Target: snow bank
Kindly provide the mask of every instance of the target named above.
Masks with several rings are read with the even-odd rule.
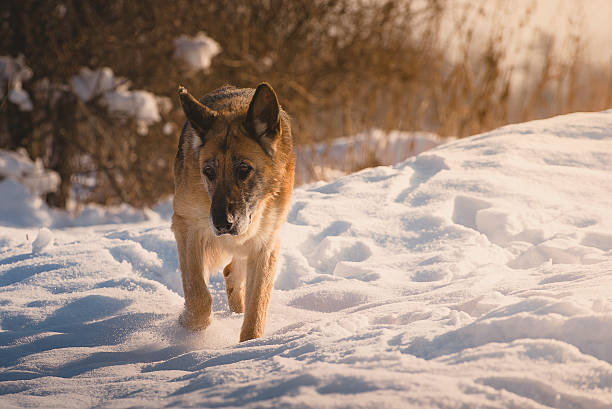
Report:
[[[26,227],[47,226],[52,223],[53,218],[43,200],[37,195],[31,192],[21,184],[14,180],[10,179],[6,179],[0,182],[0,197],[3,198],[0,202],[0,225],[20,227]]]
[[[193,37],[181,36],[174,40],[175,51],[174,52],[174,57],[182,62],[186,71],[195,72],[201,70],[208,70],[211,64],[212,59],[221,52],[221,47],[215,40],[209,37],[204,32],[200,32]]]
[[[377,165],[392,165],[453,139],[449,138],[444,139],[435,134],[424,132],[386,131],[375,129],[370,131],[334,140],[330,143],[323,143],[301,147],[296,152],[297,161],[296,168],[296,174],[306,176],[305,180],[299,180],[299,183],[305,183],[321,180],[331,180],[347,174],[357,169]]]
[[[41,407],[269,407],[324,408],[331,407],[612,408],[612,196],[609,191],[612,171],[612,111],[600,113],[575,114],[510,126],[435,148],[394,166],[368,169],[328,183],[318,183],[295,191],[288,221],[281,230],[282,245],[265,335],[260,339],[238,344],[242,315],[229,312],[221,273],[210,277],[214,321],[203,333],[189,333],[176,324],[183,302],[176,247],[168,219],[128,224],[42,230],[0,226],[0,406]],[[158,209],[168,218],[168,203]]]
[[[44,168],[40,159],[32,162],[25,151],[9,151],[0,149],[0,180],[7,178],[18,182],[28,188],[30,192],[39,195],[55,191],[59,184],[60,180],[59,175],[55,172]]]
[[[94,204],[88,204],[79,209],[75,214],[59,209],[49,208],[39,195],[33,193],[20,183],[11,179],[7,179],[0,182],[0,198],[11,198],[7,200],[0,200],[0,225],[22,228],[38,228],[42,227],[59,228],[112,224],[134,223],[150,221],[158,221],[169,212],[165,207],[160,207],[161,214],[149,209],[137,209],[125,204],[116,206],[106,207]]]
[[[86,226],[106,224],[133,223],[148,221],[159,221],[161,217],[168,218],[171,213],[171,205],[169,199],[155,207],[159,210],[137,209],[124,204],[119,206],[105,207],[94,204],[85,205],[74,214],[62,210],[49,208],[42,199],[43,194],[56,191],[60,180],[59,175],[55,172],[44,168],[40,159],[33,163],[24,151],[17,152],[13,151],[0,150],[0,197],[6,200],[0,200],[0,225],[16,227],[48,227],[59,228],[75,226]]]

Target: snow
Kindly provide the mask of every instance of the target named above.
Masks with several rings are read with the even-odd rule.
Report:
[[[80,208],[77,212],[71,213],[57,209],[49,208],[42,199],[42,195],[56,190],[60,181],[59,175],[55,172],[44,168],[40,159],[32,162],[25,151],[14,151],[0,150],[0,198],[5,199],[0,201],[0,225],[18,227],[48,227],[59,228],[77,226],[87,226],[103,224],[134,223],[149,220],[159,220],[160,216],[168,218],[171,214],[169,201],[161,202],[154,210],[144,209],[140,210],[126,205],[104,207],[94,204],[88,204]]]
[[[183,35],[174,40],[175,51],[173,56],[184,64],[183,68],[189,72],[196,72],[200,70],[208,70],[211,64],[213,58],[221,52],[221,47],[215,40],[209,37],[203,32],[199,32],[193,37]]]
[[[41,228],[36,238],[32,244],[32,253],[41,253],[49,249],[53,244],[53,233],[47,228]]]
[[[12,179],[6,179],[0,182],[0,197],[4,199],[0,201],[0,226],[23,227],[44,227],[61,228],[79,226],[88,226],[104,224],[112,224],[135,223],[146,221],[160,221],[161,215],[168,216],[167,204],[163,203],[157,207],[161,213],[147,209],[136,209],[127,205],[104,207],[94,204],[87,204],[74,213],[48,207],[44,201],[37,195],[28,190],[25,186]]]
[[[148,91],[142,90],[128,90],[130,84],[124,79],[115,77],[113,71],[108,67],[92,70],[86,67],[82,67],[77,75],[73,76],[71,80],[72,91],[85,103],[96,97],[100,96],[102,105],[106,106],[110,114],[135,118],[137,125],[137,131],[141,134],[147,134],[148,126],[161,120],[160,110],[167,111],[169,102],[167,98],[159,97]]]
[[[0,56],[0,96],[3,98],[6,92],[8,95],[8,100],[12,103],[18,105],[21,111],[32,111],[33,105],[29,95],[22,87],[24,81],[29,80],[32,76],[32,71],[25,63],[23,55],[19,55],[16,59],[9,56]]]
[[[147,124],[151,124],[160,120],[158,107],[155,95],[150,92],[141,90],[133,91],[118,90],[109,92],[104,95],[103,102],[108,108],[111,113],[117,113],[129,116],[141,121]]]
[[[288,219],[281,231],[281,252],[264,338],[238,344],[242,315],[229,312],[221,273],[211,276],[214,316],[212,326],[199,333],[188,332],[176,324],[183,302],[174,237],[170,230],[168,201],[156,208],[158,218],[120,224],[40,229],[32,225],[0,228],[0,407],[188,407],[403,408],[407,407],[474,408],[612,408],[612,196],[610,192],[612,165],[612,110],[600,113],[580,113],[510,126],[434,148],[392,167],[375,167],[326,183],[321,182],[296,189]],[[20,197],[12,209],[28,205]]]
[[[18,151],[11,151],[0,149],[0,180],[7,178],[14,180],[25,186],[33,193],[39,195],[55,191],[60,181],[59,175],[55,172],[44,168],[40,158],[33,162],[27,155],[26,150]]]
[[[21,86],[16,87],[10,90],[8,96],[8,100],[13,103],[19,106],[20,110],[26,112],[32,111],[33,105],[29,95],[26,91],[21,88]]]
[[[319,180],[331,180],[347,174],[356,169],[360,169],[373,162],[379,165],[392,165],[453,139],[449,138],[444,139],[435,134],[427,132],[384,131],[379,129],[373,129],[369,131],[346,137],[336,139],[329,143],[320,143],[309,146],[302,146],[297,151],[296,173],[306,180],[298,180],[299,183],[313,182]]]
[[[114,90],[117,84],[112,70],[108,67],[104,67],[96,70],[92,70],[86,67],[82,67],[79,72],[79,74],[72,77],[71,82],[72,90],[82,102],[87,102],[97,96]]]

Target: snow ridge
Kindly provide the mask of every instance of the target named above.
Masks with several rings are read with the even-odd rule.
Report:
[[[328,183],[318,183],[296,190],[288,221],[281,231],[282,245],[265,337],[238,344],[241,315],[229,312],[221,274],[211,276],[214,322],[202,333],[185,332],[176,322],[183,300],[174,239],[167,216],[121,224],[62,228],[0,227],[0,406],[67,407],[331,407],[612,408],[612,196],[609,189],[612,171],[612,110],[600,113],[580,113],[510,126],[435,148],[392,167],[370,168]]]

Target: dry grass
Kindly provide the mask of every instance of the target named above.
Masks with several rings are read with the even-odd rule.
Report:
[[[106,0],[65,0],[65,15],[59,19],[57,1],[9,0],[1,5],[0,55],[23,53],[36,76],[24,86],[36,99],[33,113],[21,113],[5,100],[0,104],[0,147],[14,149],[23,145],[33,157],[42,157],[46,165],[58,171],[62,178],[62,189],[48,201],[64,207],[72,184],[84,174],[95,174],[96,184],[80,191],[78,200],[106,203],[127,202],[138,206],[149,205],[171,192],[171,168],[182,117],[175,94],[179,82],[199,96],[225,83],[251,87],[264,80],[272,83],[292,118],[297,145],[308,145],[371,129],[425,130],[460,137],[482,132],[504,124],[580,110],[602,110],[612,104],[612,72],[590,66],[581,53],[581,38],[574,38],[572,63],[564,63],[554,55],[554,38],[544,39],[532,67],[522,67],[531,73],[519,89],[511,83],[515,67],[507,67],[503,36],[493,29],[482,52],[474,51],[474,34],[470,27],[459,24],[443,37],[442,23],[447,2],[438,0],[414,1],[409,0],[369,1],[342,0],[197,2],[181,0],[171,2]],[[177,131],[170,137],[161,133],[161,124],[150,129],[149,135],[139,135],[130,120],[112,118],[94,101],[83,105],[64,87],[81,66],[95,67],[110,66],[116,74],[128,78],[134,86],[170,97],[175,105],[162,119],[176,124]],[[186,74],[173,58],[173,39],[182,34],[192,35],[202,30],[219,42],[223,50],[207,73]],[[44,78],[57,85],[59,98],[34,92],[35,85]],[[458,58],[449,58],[449,47]]]

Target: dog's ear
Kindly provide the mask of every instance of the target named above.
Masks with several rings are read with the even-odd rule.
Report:
[[[210,127],[217,114],[217,112],[209,108],[201,103],[183,87],[179,85],[179,95],[182,108],[187,118],[187,119],[195,130],[201,132],[206,132]]]
[[[258,142],[270,156],[274,153],[280,132],[280,118],[279,113],[280,109],[276,94],[270,85],[264,82],[258,86],[250,103],[245,122],[245,127],[250,136]]]

